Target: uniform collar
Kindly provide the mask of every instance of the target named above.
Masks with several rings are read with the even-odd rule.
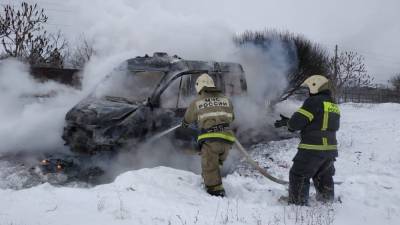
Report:
[[[213,93],[221,93],[221,91],[215,87],[204,87],[200,93],[200,94]]]
[[[321,95],[331,96],[331,91],[328,89],[324,90],[323,90],[315,94],[310,94],[310,96],[314,96]]]

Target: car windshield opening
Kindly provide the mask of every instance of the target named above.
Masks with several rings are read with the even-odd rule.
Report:
[[[161,108],[187,108],[191,102],[196,98],[197,94],[194,87],[194,82],[198,76],[198,74],[186,74],[175,80],[170,84],[160,97],[161,103]]]
[[[111,73],[95,90],[95,96],[99,98],[106,97],[112,97],[123,98],[129,101],[135,102],[144,100],[151,96],[152,93],[164,74],[163,72],[157,71],[143,71],[139,72],[135,71],[117,70]]]

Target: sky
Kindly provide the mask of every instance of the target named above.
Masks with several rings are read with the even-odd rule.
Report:
[[[355,51],[364,56],[368,71],[380,83],[384,83],[392,76],[400,71],[400,41],[398,41],[400,34],[400,15],[398,11],[400,7],[400,0],[339,0],[331,1],[309,0],[253,0],[249,1],[231,0],[184,0],[170,0],[166,1],[158,0],[51,0],[26,0],[30,2],[38,2],[46,11],[50,19],[48,28],[53,31],[60,29],[72,43],[82,35],[95,41],[97,48],[105,55],[125,53],[132,56],[150,54],[155,51],[168,51],[172,54],[178,54],[186,58],[228,60],[233,47],[229,44],[232,35],[248,30],[276,29],[302,34],[307,38],[324,46],[333,54],[335,45],[339,46],[339,51]],[[0,0],[1,3],[13,2],[14,4],[23,0]]]

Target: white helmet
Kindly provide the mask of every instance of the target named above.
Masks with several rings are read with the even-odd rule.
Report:
[[[321,75],[313,75],[309,77],[300,85],[303,87],[308,87],[311,94],[315,94],[319,92],[321,87],[329,82],[329,80],[325,77]]]
[[[206,87],[215,87],[214,81],[213,80],[208,74],[204,73],[197,78],[195,85],[195,88],[198,94],[199,93],[200,93],[203,88]]]

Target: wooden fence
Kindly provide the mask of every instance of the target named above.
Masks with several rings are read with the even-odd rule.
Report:
[[[34,78],[40,81],[44,81],[51,80],[64,84],[76,87],[80,87],[81,83],[80,79],[79,70],[75,69],[61,69],[57,68],[41,67],[31,67],[30,70],[31,73]]]
[[[342,103],[343,102],[367,103],[384,103],[391,102],[400,103],[400,92],[398,92],[385,88],[345,88],[341,93],[337,95],[338,102]]]

